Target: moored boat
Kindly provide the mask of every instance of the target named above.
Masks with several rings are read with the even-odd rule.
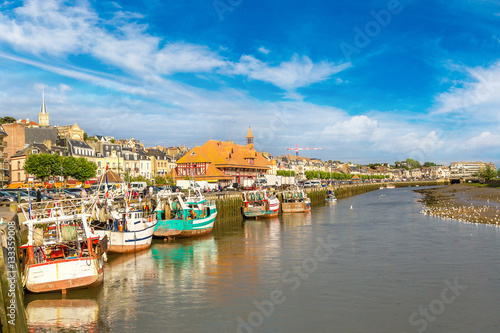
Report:
[[[388,189],[394,189],[395,187],[395,185],[393,184],[387,184],[386,187]]]
[[[98,235],[102,239],[107,235],[108,243],[108,252],[123,253],[137,251],[151,247],[154,229],[157,223],[156,216],[153,214],[144,217],[144,213],[140,210],[135,210],[129,211],[126,209],[121,211],[112,211],[111,214],[112,219],[95,226],[94,233]]]
[[[311,209],[311,201],[303,190],[298,188],[294,188],[296,189],[291,189],[283,192],[283,196],[282,209],[283,213],[292,213],[309,212]]]
[[[23,285],[29,291],[35,293],[58,291],[64,291],[74,289],[94,287],[103,282],[103,254],[106,249],[106,238],[101,243],[98,236],[93,234],[88,222],[90,215],[82,212],[82,208],[78,206],[79,200],[74,201],[66,200],[65,206],[48,204],[44,208],[37,210],[31,210],[28,205],[21,205],[21,209],[27,219],[24,223],[28,228],[28,243],[20,247],[22,258]]]
[[[246,191],[242,192],[242,197],[243,201],[242,206],[242,212],[244,216],[248,218],[264,216],[268,210],[268,205],[265,192],[260,190],[254,190],[250,191]]]
[[[331,190],[329,190],[328,194],[326,196],[325,201],[328,202],[337,202],[337,199],[333,191]]]
[[[190,237],[204,235],[211,232],[217,215],[217,209],[214,202],[210,202],[204,198],[199,190],[195,190],[195,195],[185,198],[183,193],[177,193],[167,194],[161,198],[158,206],[155,211],[157,215],[158,222],[154,229],[153,235],[157,237]]]

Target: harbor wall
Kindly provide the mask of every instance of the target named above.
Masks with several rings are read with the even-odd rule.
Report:
[[[10,333],[27,332],[27,325],[24,306],[24,297],[19,260],[19,248],[21,240],[20,228],[17,219],[17,214],[11,220],[0,225],[0,242],[2,250],[0,254],[0,332],[5,333]]]

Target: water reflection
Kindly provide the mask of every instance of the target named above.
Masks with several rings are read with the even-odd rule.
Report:
[[[98,304],[96,300],[84,299],[50,299],[48,300],[35,300],[28,303],[26,309],[27,320],[30,328],[36,327],[37,331],[44,330],[51,331],[86,327],[84,331],[91,332],[97,328],[98,314]]]

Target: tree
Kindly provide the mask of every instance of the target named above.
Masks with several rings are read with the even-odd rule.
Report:
[[[497,174],[493,168],[488,164],[487,164],[485,169],[480,171],[480,177],[484,178],[487,181],[489,181],[496,177]]]
[[[163,185],[167,183],[166,179],[164,177],[160,176],[156,176],[154,179],[155,184],[158,185]]]
[[[498,168],[497,173],[497,177],[499,177],[500,179],[500,168]]]
[[[429,167],[436,166],[438,165],[433,162],[426,162],[422,165],[425,167]]]
[[[88,179],[96,176],[97,166],[95,163],[87,160],[83,157],[79,157],[81,158],[76,159],[76,167],[75,172],[70,176],[72,177],[83,183]]]
[[[78,173],[78,169],[79,165],[78,159],[72,156],[69,156],[62,159],[62,172],[61,176],[65,179],[65,183],[69,177],[74,177]]]
[[[16,120],[15,118],[8,116],[4,116],[6,117],[1,117],[0,120],[0,124],[7,124],[15,122]]]
[[[29,174],[33,174],[37,178],[43,181],[51,176],[61,175],[62,171],[62,159],[59,155],[53,154],[35,154],[28,156],[24,165],[24,170]]]

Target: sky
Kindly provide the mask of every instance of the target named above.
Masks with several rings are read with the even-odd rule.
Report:
[[[208,139],[231,140],[244,145],[249,125],[255,137],[255,149],[277,155],[289,153],[285,148],[298,147],[324,149],[299,151],[302,156],[356,163],[392,163],[410,158],[423,162],[429,161],[447,165],[454,161],[492,161],[500,167],[500,1],[485,0],[427,1],[394,0],[384,1],[211,0],[58,1],[50,0],[0,1],[0,115],[38,120],[43,90],[51,125],[66,125],[76,123],[90,135],[109,135],[118,138],[137,138],[147,146],[203,145]]]

